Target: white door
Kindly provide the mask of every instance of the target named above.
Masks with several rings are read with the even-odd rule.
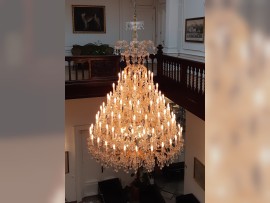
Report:
[[[139,22],[140,21],[144,21],[144,29],[139,31],[138,30],[139,40],[152,40],[154,43],[155,39],[155,9],[153,8],[143,7],[139,7],[137,10],[137,14]]]

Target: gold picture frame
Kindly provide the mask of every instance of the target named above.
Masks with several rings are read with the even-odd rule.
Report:
[[[72,5],[72,13],[73,29],[73,33],[94,33],[99,34],[106,33],[106,23],[105,6],[82,5]]]

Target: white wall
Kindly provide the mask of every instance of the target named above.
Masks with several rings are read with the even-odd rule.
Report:
[[[77,191],[76,175],[79,172],[81,180],[79,180],[81,186],[78,190],[83,194],[90,191],[85,191],[85,186],[89,185],[90,186],[89,182],[96,180],[98,181],[105,179],[109,177],[119,177],[122,182],[122,187],[129,183],[134,179],[129,176],[131,175],[120,171],[116,173],[111,169],[105,169],[103,174],[101,171],[101,165],[94,160],[92,160],[84,147],[86,143],[85,142],[85,137],[87,136],[87,132],[78,133],[79,131],[75,129],[83,129],[87,130],[89,125],[93,122],[95,122],[95,115],[103,101],[105,101],[105,97],[98,97],[94,98],[81,99],[67,100],[65,102],[65,150],[69,151],[70,171],[69,173],[65,175],[65,185],[66,187],[65,194],[68,201],[76,201]],[[76,140],[82,143],[77,150],[81,150],[81,155],[78,159],[78,153],[77,156],[77,160],[75,160],[75,147]],[[82,163],[77,163],[81,158]],[[79,168],[78,165],[82,165]],[[76,170],[80,170],[77,172],[76,174]]]
[[[204,62],[205,52],[205,47],[204,43],[199,43],[185,42],[185,34],[184,36],[185,28],[185,19],[192,18],[201,17],[205,17],[205,0],[180,0],[176,1],[170,0],[165,1],[163,0],[158,0],[156,4],[157,6],[157,43],[162,44],[165,48],[164,50],[166,54],[178,57]],[[173,31],[171,30],[167,30],[166,34],[166,28],[171,27],[176,28],[178,27],[177,31]],[[166,12],[173,12],[174,15],[166,15]],[[175,14],[176,7],[178,7],[177,12],[178,10],[178,15]],[[169,2],[171,4],[175,4],[175,6],[169,6]],[[164,16],[171,19],[164,20]],[[165,20],[166,22],[164,25]]]
[[[75,168],[75,146],[74,127],[80,125],[88,125],[94,120],[94,116],[98,110],[99,106],[103,102],[105,98],[101,98],[81,99],[69,100],[65,100],[65,150],[69,152],[69,162],[70,172],[65,175],[65,191],[66,197],[68,201],[75,201],[76,199]]]
[[[180,21],[179,22],[179,32],[178,45],[179,53],[200,56],[205,56],[205,43],[199,43],[185,42],[185,38],[184,34],[185,30],[185,19],[192,18],[200,17],[204,17],[205,15],[205,0],[178,0],[180,1],[179,16]]]
[[[125,21],[133,21],[133,5],[131,0],[71,0],[66,0],[65,7],[65,53],[70,55],[70,50],[74,44],[83,45],[90,43],[94,43],[99,41],[102,43],[108,44],[113,47],[117,40],[131,40],[131,32],[125,30]],[[82,34],[78,33],[73,33],[72,20],[72,5],[96,5],[105,6],[106,24],[106,33],[97,34],[95,33]],[[144,39],[155,40],[155,11],[154,7],[155,1],[153,0],[137,0],[137,14],[138,20],[145,21],[145,30],[139,32],[139,39]]]
[[[112,45],[120,38],[119,19],[120,21],[120,10],[119,8],[120,0],[109,0],[111,1],[105,0],[66,0],[65,9],[65,50],[70,50],[74,44],[84,45],[88,43],[94,43],[98,41],[98,40],[104,43]],[[89,33],[85,34],[73,33],[72,20],[72,5],[96,5],[105,6],[106,26],[106,33],[97,34],[95,33]]]
[[[201,163],[205,164],[205,121],[202,120],[193,114],[188,111],[186,111],[186,125],[185,148],[185,163],[186,165],[184,181],[184,194],[193,193],[200,202],[203,203],[205,202],[205,192],[198,184],[194,179],[193,177],[194,157],[196,157]]]

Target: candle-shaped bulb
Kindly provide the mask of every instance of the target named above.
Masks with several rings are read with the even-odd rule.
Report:
[[[153,152],[153,145],[151,145],[151,152]]]
[[[135,149],[137,153],[138,151],[138,146],[135,146]]]
[[[164,142],[162,142],[162,149],[164,146]]]
[[[90,125],[89,129],[89,133],[91,136],[92,133],[92,129]]]
[[[170,138],[169,143],[170,141],[170,145],[172,145],[172,140]]]

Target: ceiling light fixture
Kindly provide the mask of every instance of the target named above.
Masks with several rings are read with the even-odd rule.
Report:
[[[134,1],[134,22],[130,23],[127,27],[133,29],[133,40],[129,43],[126,41],[117,41],[115,48],[115,53],[119,53],[126,59],[127,65],[123,71],[118,74],[119,78],[117,85],[113,84],[113,91],[107,94],[107,104],[104,101],[96,115],[96,122],[90,126],[89,131],[88,145],[89,151],[96,160],[106,167],[112,167],[116,171],[122,169],[127,172],[131,170],[137,171],[140,167],[144,167],[148,172],[153,171],[156,163],[161,168],[169,164],[180,155],[180,152],[183,148],[182,127],[176,121],[175,113],[171,112],[169,103],[166,108],[165,97],[158,88],[158,84],[154,85],[153,76],[153,72],[147,70],[143,64],[148,57],[150,52],[156,51],[152,41],[138,41],[137,30],[143,28],[143,23],[136,22],[136,4]]]

